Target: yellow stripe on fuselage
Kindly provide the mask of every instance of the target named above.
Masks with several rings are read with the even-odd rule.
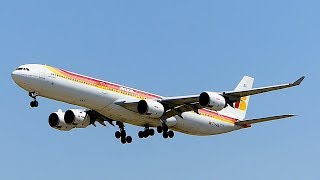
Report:
[[[108,87],[105,83],[99,83],[96,81],[88,81],[84,79],[78,79],[74,77],[69,76],[65,74],[59,69],[48,66],[46,66],[47,69],[52,72],[55,76],[85,85],[91,86],[96,88],[103,89],[107,91],[115,92],[121,94],[129,96],[140,99],[149,99],[150,97],[150,95],[144,96],[137,93],[130,92],[124,91],[117,87],[117,88]],[[216,120],[232,124],[236,124],[235,123],[236,120],[232,118],[220,115],[217,112],[206,109],[199,109],[199,113],[200,115],[212,118]],[[155,97],[155,96],[157,95],[151,95]]]

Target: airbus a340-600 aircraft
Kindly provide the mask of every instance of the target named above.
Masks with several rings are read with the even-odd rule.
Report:
[[[206,91],[196,95],[172,97],[166,97],[160,96],[124,86],[93,78],[46,65],[34,64],[27,64],[19,67],[11,73],[13,80],[22,88],[29,92],[29,96],[33,98],[30,104],[32,108],[38,106],[37,96],[40,96],[83,107],[82,109],[71,109],[64,112],[60,110],[49,115],[48,122],[51,127],[63,131],[69,131],[75,128],[85,128],[97,122],[106,127],[105,122],[118,126],[119,130],[115,132],[115,137],[121,140],[123,144],[132,142],[132,137],[126,134],[124,123],[128,123],[134,125],[144,127],[144,130],[138,133],[139,138],[146,138],[154,135],[155,131],[153,128],[156,127],[157,132],[162,134],[164,138],[173,138],[175,131],[187,134],[202,136],[221,134],[245,128],[251,127],[251,124],[291,117],[295,115],[289,114],[255,119],[245,120],[245,118],[250,96],[253,95],[296,86],[300,85],[304,78],[302,77],[293,83],[257,88],[252,88],[254,79],[245,75],[234,91],[216,92]]]

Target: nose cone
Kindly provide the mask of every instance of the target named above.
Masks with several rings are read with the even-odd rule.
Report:
[[[19,80],[19,74],[16,70],[12,72],[11,75],[12,79],[17,83]]]
[[[21,86],[26,83],[26,78],[22,75],[20,71],[16,70],[12,72],[11,75],[11,76],[15,83],[19,85],[20,86]]]
[[[28,84],[29,80],[26,76],[26,75],[21,73],[19,70],[16,70],[12,72],[11,75],[12,78],[17,85],[26,90],[30,92],[30,89],[28,88],[29,84],[29,82]]]

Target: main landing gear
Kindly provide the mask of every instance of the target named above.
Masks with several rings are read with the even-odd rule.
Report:
[[[115,133],[115,137],[118,139],[120,139],[122,144],[129,143],[129,145],[132,141],[132,137],[130,136],[126,136],[126,132],[124,126],[125,125],[121,122],[117,121],[116,124],[118,126],[119,126],[120,131],[116,131]]]
[[[146,138],[150,136],[153,136],[155,132],[154,129],[150,129],[149,126],[150,125],[145,125],[145,127],[144,131],[139,131],[138,135],[140,139],[141,138]]]
[[[33,100],[33,101],[30,102],[30,106],[33,107],[31,108],[38,107],[38,100],[37,102],[36,98],[38,95],[38,93],[36,92],[29,92],[29,96],[34,99]]]
[[[168,126],[164,123],[162,123],[162,126],[159,126],[157,127],[157,131],[158,133],[162,133],[163,137],[164,139],[165,137],[165,139],[169,137],[169,138],[173,138],[174,137],[174,133],[171,129],[169,132]]]

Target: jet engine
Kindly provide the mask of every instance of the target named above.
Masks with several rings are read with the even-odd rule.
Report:
[[[64,115],[64,120],[66,124],[75,126],[77,128],[86,128],[90,123],[90,117],[85,110],[77,109],[69,109],[71,110],[67,110]]]
[[[160,103],[154,100],[148,99],[144,100],[140,100],[138,103],[137,110],[140,114],[144,115],[148,115],[151,118],[160,118],[164,113],[164,106]]]
[[[217,111],[219,111],[225,108],[226,106],[226,101],[224,97],[219,94],[215,92],[204,92],[200,94],[199,98],[199,102],[201,106],[210,108],[211,109]]]
[[[74,125],[69,125],[66,123],[65,123],[64,119],[64,115],[65,113],[61,111],[63,110],[58,110],[57,112],[51,113],[48,119],[48,122],[51,127],[62,131],[68,131],[74,128]]]

